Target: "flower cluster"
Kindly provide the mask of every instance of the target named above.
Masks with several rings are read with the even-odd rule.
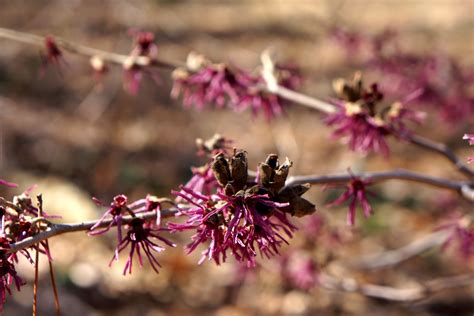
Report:
[[[421,55],[405,51],[400,48],[397,41],[398,37],[396,33],[390,30],[371,36],[358,33],[351,33],[340,29],[330,32],[331,36],[344,46],[350,55],[364,47],[369,51],[369,57],[364,68],[372,69],[382,74],[381,84],[385,92],[398,99],[416,92],[416,97],[413,101],[439,110],[440,117],[446,121],[454,124],[471,117],[474,113],[474,99],[471,92],[474,84],[474,68],[467,66],[462,66],[454,59],[437,51]]]
[[[336,127],[332,137],[345,139],[348,143],[350,150],[359,151],[365,154],[371,151],[381,152],[386,158],[389,154],[389,148],[386,139],[387,136],[392,135],[402,138],[409,135],[410,131],[406,125],[406,121],[421,123],[424,117],[424,113],[407,109],[400,101],[387,106],[382,106],[383,94],[380,92],[377,84],[372,84],[369,89],[363,87],[362,77],[360,73],[356,73],[353,79],[349,82],[343,79],[336,80],[333,87],[340,98],[334,101],[337,111],[328,115],[325,120],[326,124]]]
[[[354,225],[355,223],[356,209],[358,202],[361,206],[365,217],[369,217],[372,213],[372,208],[367,198],[367,195],[373,195],[373,193],[367,190],[366,186],[371,184],[371,180],[364,180],[351,174],[352,179],[350,181],[346,186],[345,192],[338,198],[330,203],[329,206],[339,205],[346,202],[346,201],[350,200],[349,207],[349,211],[347,215],[347,221],[348,225]]]
[[[284,184],[292,164],[288,159],[280,165],[277,155],[270,155],[265,162],[260,164],[256,181],[249,181],[247,155],[245,151],[235,149],[233,156],[229,157],[222,152],[214,156],[211,168],[219,187],[215,194],[203,194],[184,187],[173,193],[189,203],[190,207],[182,210],[179,214],[189,217],[184,223],[169,223],[168,227],[174,232],[189,230],[195,230],[192,241],[187,247],[187,253],[194,251],[199,245],[210,241],[209,245],[202,253],[201,263],[207,258],[219,264],[226,261],[228,252],[232,254],[237,261],[244,262],[249,266],[255,266],[257,250],[264,256],[269,257],[279,253],[280,246],[287,241],[282,232],[291,238],[293,231],[297,228],[287,220],[286,212],[300,216],[314,212],[315,208],[311,203],[300,196],[307,190],[295,188],[285,188]]]
[[[154,196],[149,195],[145,198],[141,199],[129,204],[128,199],[125,195],[119,195],[114,197],[113,201],[108,208],[102,217],[90,230],[89,235],[99,235],[109,231],[112,226],[117,225],[117,235],[118,243],[116,247],[114,255],[111,260],[109,266],[115,261],[119,260],[119,253],[130,246],[130,250],[128,258],[123,271],[124,275],[132,272],[133,258],[136,252],[141,267],[143,264],[142,251],[144,252],[149,261],[152,268],[158,273],[158,268],[160,265],[152,252],[158,253],[166,249],[157,243],[158,240],[169,246],[175,247],[175,244],[158,234],[165,229],[160,227],[161,223],[161,213],[162,203],[166,202],[172,204],[172,201],[165,199],[160,199]],[[156,221],[145,220],[139,217],[140,213],[151,212],[156,214]],[[104,205],[103,203],[94,198],[97,204]],[[125,236],[123,236],[122,230],[124,227],[126,231]],[[124,217],[129,214],[129,219]]]
[[[470,145],[474,145],[474,134],[465,134],[463,138],[463,139],[468,140]],[[472,156],[468,158],[468,163],[470,163],[474,162],[474,156]]]
[[[214,64],[201,55],[190,53],[187,59],[186,68],[179,68],[174,71],[172,76],[174,81],[173,88],[171,94],[173,98],[178,98],[179,94],[183,96],[183,105],[188,108],[194,106],[198,109],[202,109],[209,104],[213,104],[218,108],[222,108],[227,106],[239,112],[250,108],[254,116],[259,112],[263,112],[266,118],[270,119],[282,113],[282,99],[276,95],[264,90],[265,84],[263,76],[253,74],[237,68],[231,67],[225,64]],[[288,88],[294,89],[300,83],[300,76],[293,66],[275,66],[276,76],[279,84]]]
[[[45,217],[50,217],[42,211],[42,200],[40,196],[38,198],[38,206],[34,206],[28,190],[26,192],[14,197],[12,201],[8,201],[2,198],[0,205],[0,304],[0,313],[6,300],[6,293],[11,294],[10,286],[14,284],[18,291],[20,287],[25,284],[17,274],[15,266],[19,259],[18,254],[23,255],[31,264],[35,263],[30,253],[30,248],[23,249],[18,251],[11,251],[11,245],[33,236],[46,229],[50,225]],[[47,256],[50,261],[52,260],[47,243],[43,241],[38,244],[38,247],[34,246],[39,252]],[[10,185],[12,183],[6,182]]]

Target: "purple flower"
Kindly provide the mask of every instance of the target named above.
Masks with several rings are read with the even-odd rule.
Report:
[[[386,139],[390,132],[384,122],[376,118],[369,115],[360,105],[353,103],[346,103],[334,102],[338,109],[335,113],[330,114],[325,118],[325,123],[330,126],[335,126],[336,128],[332,135],[335,138],[343,138],[347,142],[350,149],[354,151],[358,151],[366,154],[371,151],[379,152],[386,157],[389,155],[389,148]]]
[[[361,205],[365,218],[369,217],[372,213],[372,208],[367,198],[368,193],[369,194],[373,195],[373,193],[367,190],[366,186],[371,184],[371,180],[363,180],[353,175],[351,181],[347,184],[345,192],[338,198],[329,204],[328,206],[340,205],[346,201],[350,200],[349,207],[349,211],[347,216],[347,220],[348,224],[353,226],[355,223],[356,208],[358,203]]]
[[[411,52],[403,51],[400,47],[397,34],[389,29],[374,36],[368,36],[358,33],[349,33],[338,29],[334,37],[346,48],[347,53],[353,55],[355,51],[359,50],[363,47],[367,48],[369,55],[365,63],[365,67],[381,73],[381,85],[386,93],[393,97],[398,98],[411,94],[415,91],[419,91],[414,101],[424,106],[438,109],[441,119],[454,124],[471,117],[474,112],[474,100],[472,96],[471,89],[474,82],[474,68],[467,66],[462,66],[453,58],[437,51],[428,53],[422,55]]]
[[[117,237],[120,242],[122,239],[122,222],[123,214],[126,213],[133,215],[134,214],[127,205],[128,199],[125,195],[118,195],[114,197],[114,198],[109,207],[100,219],[95,225],[91,227],[89,234],[92,236],[102,234],[108,231],[113,225],[117,225]],[[97,229],[100,228],[109,216],[112,216],[112,219],[108,225],[103,229]],[[93,198],[94,202],[99,206],[105,206],[105,204],[96,198]]]
[[[108,266],[112,266],[113,261],[117,261],[119,257],[119,253],[130,245],[130,250],[128,258],[123,271],[123,275],[127,274],[127,270],[130,275],[132,272],[133,258],[136,252],[140,266],[143,266],[143,263],[142,250],[148,259],[153,270],[158,273],[158,267],[162,267],[154,256],[153,252],[159,253],[166,249],[155,241],[153,239],[160,241],[169,246],[173,247],[177,246],[175,244],[158,234],[161,229],[154,229],[151,224],[147,223],[142,219],[138,218],[134,218],[127,226],[127,231],[126,236],[122,239],[120,241],[116,248],[115,253]]]
[[[187,247],[187,253],[194,251],[198,245],[211,240],[209,247],[202,252],[201,264],[207,258],[219,264],[226,261],[228,249],[233,255],[237,261],[246,262],[250,266],[255,266],[256,249],[268,258],[279,253],[278,247],[287,242],[281,231],[291,238],[296,227],[291,224],[280,209],[288,206],[288,203],[279,203],[270,200],[267,194],[240,193],[235,195],[229,196],[220,193],[210,196],[202,195],[183,187],[180,189],[186,193],[173,192],[194,206],[181,212],[190,218],[183,224],[169,223],[170,231],[181,231],[189,229],[196,229],[196,233],[192,238],[192,242]]]
[[[181,93],[183,96],[183,104],[187,109],[194,105],[197,109],[202,110],[208,104],[215,104],[218,108],[222,108],[228,104],[236,104],[239,99],[238,90],[242,88],[239,84],[233,71],[223,64],[216,65],[206,65],[192,73],[182,69],[177,69],[173,74],[174,83],[171,94],[173,98],[177,98]]]
[[[445,221],[445,223],[438,227],[436,230],[445,230],[450,232],[449,236],[443,245],[443,250],[455,243],[459,244],[458,245],[458,250],[461,256],[466,260],[470,258],[474,253],[474,228],[472,219],[459,213],[456,213],[451,215],[449,219]]]
[[[470,145],[474,145],[474,134],[465,134],[463,137],[463,139],[468,140]],[[468,158],[468,163],[470,163],[474,162],[474,156],[472,156]]]
[[[255,75],[240,69],[222,64],[214,64],[204,58],[203,56],[195,54],[189,54],[187,62],[187,69],[179,68],[173,72],[174,85],[171,94],[172,98],[178,98],[179,94],[183,96],[183,105],[188,108],[194,105],[197,109],[202,110],[207,104],[212,104],[219,108],[228,107],[236,111],[242,111],[250,108],[255,115],[261,111],[269,119],[282,113],[282,99],[276,95],[266,91],[264,91],[265,81],[260,75]],[[293,66],[275,66],[277,72],[276,76],[279,84],[292,89],[300,83],[301,78]]]
[[[370,89],[364,89],[362,83],[362,78],[360,73],[356,73],[353,80],[350,82],[340,79],[334,82],[334,88],[341,99],[333,101],[337,111],[328,115],[325,120],[325,124],[336,127],[332,137],[344,139],[348,144],[350,149],[354,151],[358,151],[366,154],[371,151],[379,152],[386,158],[389,154],[389,148],[386,138],[391,135],[401,138],[408,136],[411,132],[406,125],[407,120],[417,123],[421,123],[424,118],[424,114],[420,112],[409,109],[399,102],[396,102],[388,106],[381,107],[381,102],[383,99],[383,95],[379,90],[377,84],[372,84]]]

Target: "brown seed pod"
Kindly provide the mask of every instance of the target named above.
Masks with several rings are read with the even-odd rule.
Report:
[[[230,172],[229,165],[224,155],[225,154],[220,153],[215,156],[211,167],[215,177],[219,184],[223,187],[225,187],[230,180],[231,182],[231,177]]]
[[[232,180],[232,184],[235,191],[241,190],[246,186],[248,177],[248,170],[247,153],[242,150],[236,150],[231,160],[230,165],[230,172]]]
[[[284,186],[291,167],[293,163],[287,158],[286,157],[286,161],[281,165],[278,168],[275,172],[273,179],[272,189],[274,193],[276,193],[280,191]]]

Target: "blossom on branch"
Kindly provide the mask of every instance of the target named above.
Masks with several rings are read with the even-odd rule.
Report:
[[[406,121],[411,121],[417,123],[421,123],[424,118],[424,113],[405,108],[401,102],[396,102],[390,105],[380,108],[383,95],[379,90],[377,84],[372,84],[369,89],[363,88],[362,77],[360,73],[356,73],[352,81],[348,82],[342,79],[334,81],[334,88],[340,99],[334,100],[337,111],[328,115],[325,120],[326,124],[336,128],[333,133],[333,137],[342,138],[348,143],[350,149],[354,151],[358,151],[366,154],[371,151],[379,152],[386,157],[389,155],[389,148],[386,138],[391,135],[399,138],[403,138],[409,135],[410,131],[406,125]]]
[[[128,198],[124,195],[117,195],[104,214],[98,222],[90,228],[89,235],[92,236],[102,234],[110,230],[113,225],[117,225],[117,235],[118,243],[113,257],[109,265],[119,259],[119,253],[129,246],[131,246],[128,260],[123,271],[124,275],[132,272],[132,263],[134,254],[136,253],[141,267],[143,265],[142,250],[149,260],[153,269],[158,272],[159,264],[152,252],[162,252],[164,248],[155,243],[153,239],[159,240],[170,246],[175,247],[173,243],[157,234],[164,229],[160,228],[161,224],[161,204],[165,202],[174,205],[172,201],[165,198],[159,198],[149,195],[144,199],[140,199],[132,203],[128,203]],[[156,212],[156,221],[146,221],[135,216],[144,212]],[[130,223],[123,224],[123,215],[129,215],[134,217]],[[112,217],[107,226],[101,229],[105,222],[109,217]],[[95,197],[94,200],[98,205],[105,205]],[[123,238],[122,230],[124,226],[126,230],[126,234]]]
[[[352,56],[363,48],[368,52],[364,67],[375,71],[381,74],[381,85],[386,93],[395,98],[402,98],[415,92],[416,96],[412,100],[423,106],[437,109],[441,118],[449,123],[455,124],[462,120],[468,120],[473,117],[474,109],[474,99],[471,92],[474,84],[474,67],[466,65],[462,65],[452,57],[441,53],[437,50],[421,55],[403,50],[399,44],[398,35],[393,30],[386,30],[373,36],[355,32],[349,32],[339,27],[330,31],[330,36],[338,41],[346,50]]]
[[[152,224],[146,222],[142,219],[138,218],[134,218],[130,223],[126,225],[127,229],[126,237],[122,238],[116,248],[115,254],[111,260],[109,266],[115,261],[118,260],[118,254],[130,245],[130,252],[123,271],[124,276],[128,272],[130,275],[132,272],[133,258],[136,252],[140,266],[143,266],[142,250],[148,259],[153,270],[158,273],[158,267],[162,267],[161,266],[152,252],[159,253],[165,250],[165,248],[152,239],[158,240],[171,247],[176,247],[175,244],[158,234],[162,229],[155,229]]]
[[[345,202],[350,200],[349,205],[349,211],[347,215],[347,224],[353,226],[355,223],[356,209],[358,203],[362,207],[364,216],[367,218],[372,214],[372,208],[367,198],[367,195],[373,195],[373,193],[367,190],[366,187],[371,184],[371,180],[364,180],[351,174],[352,178],[346,186],[346,191],[338,198],[330,203],[328,206],[340,205]]]
[[[202,110],[206,105],[211,104],[219,108],[228,107],[236,111],[242,111],[250,108],[254,115],[262,111],[266,118],[270,119],[282,113],[282,104],[283,100],[275,94],[265,90],[265,82],[263,78],[260,74],[254,74],[235,67],[231,67],[225,64],[214,64],[201,55],[190,53],[187,59],[186,68],[179,68],[174,71],[172,76],[174,81],[173,88],[171,94],[172,98],[177,98],[182,94],[184,107],[188,108],[195,106],[198,110]],[[290,66],[275,66],[278,83],[288,88],[294,89],[300,83],[300,77],[295,68]]]
[[[288,160],[280,166],[276,155],[270,155],[266,162],[261,164],[266,166],[259,169],[263,172],[257,183],[248,181],[248,168],[246,151],[236,150],[231,158],[221,153],[215,156],[211,167],[219,186],[217,193],[209,195],[202,194],[185,187],[180,187],[181,191],[174,191],[173,193],[190,203],[192,207],[181,211],[179,215],[189,217],[184,223],[169,223],[168,226],[172,232],[195,230],[196,232],[187,248],[188,253],[194,251],[200,244],[210,242],[209,246],[202,252],[201,264],[205,259],[214,260],[217,264],[226,261],[229,251],[237,261],[245,262],[249,266],[255,267],[257,252],[268,258],[279,253],[279,248],[287,242],[285,235],[290,239],[296,227],[288,221],[286,213],[304,215],[314,212],[314,205],[299,196],[306,191],[300,190],[300,195],[295,191],[282,190],[291,165]],[[299,199],[306,201],[306,214],[302,214],[301,203],[296,203]]]

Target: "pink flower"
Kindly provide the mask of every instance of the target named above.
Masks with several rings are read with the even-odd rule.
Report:
[[[367,198],[368,194],[374,195],[366,189],[366,186],[371,184],[371,180],[363,180],[353,175],[352,176],[352,180],[348,183],[346,187],[346,191],[338,198],[329,204],[328,206],[340,205],[346,201],[350,200],[349,207],[349,211],[347,217],[347,223],[352,226],[355,224],[355,220],[356,210],[357,204],[360,204],[363,210],[364,215],[367,219],[372,213],[372,208]]]
[[[143,266],[142,250],[148,259],[153,270],[158,274],[158,267],[162,267],[154,256],[153,252],[159,253],[165,250],[165,248],[152,239],[160,241],[171,247],[175,247],[175,244],[158,234],[161,229],[153,229],[150,224],[139,218],[134,218],[127,226],[127,235],[122,239],[120,241],[116,248],[115,254],[108,265],[110,266],[114,261],[118,261],[118,254],[130,245],[130,250],[128,258],[123,271],[124,276],[128,272],[130,275],[132,272],[133,258],[136,252],[140,266]]]
[[[281,273],[284,279],[293,286],[303,290],[308,291],[315,287],[318,283],[319,268],[315,260],[310,255],[300,251],[291,251],[284,255],[283,255],[280,264]]]
[[[187,108],[194,106],[201,111],[206,105],[210,104],[220,108],[228,107],[236,111],[242,111],[250,108],[254,115],[262,111],[266,118],[270,119],[282,113],[282,108],[283,100],[276,95],[264,90],[265,82],[260,75],[255,75],[240,69],[223,64],[214,64],[207,60],[202,55],[189,54],[187,64],[187,69],[179,68],[173,72],[174,85],[171,94],[172,98],[177,98],[181,94],[183,98],[183,105]],[[277,65],[275,68],[277,72],[276,76],[280,85],[293,89],[300,83],[301,78],[294,67]]]
[[[128,199],[125,195],[118,195],[114,197],[114,198],[109,207],[100,219],[95,225],[91,227],[89,235],[93,236],[96,235],[103,234],[109,230],[114,224],[117,226],[117,237],[120,242],[122,239],[122,218],[125,212],[131,215],[134,214],[127,205]],[[99,229],[110,215],[112,219],[106,227],[102,229]],[[95,203],[99,206],[106,206],[103,202],[94,197],[93,199]]]
[[[377,84],[372,84],[370,89],[363,88],[361,74],[357,72],[353,80],[350,82],[340,79],[334,82],[334,87],[336,91],[341,99],[333,102],[337,110],[326,117],[325,123],[336,128],[332,136],[336,138],[341,138],[348,143],[350,150],[357,151],[366,154],[371,151],[379,152],[386,157],[389,155],[389,148],[386,138],[391,135],[400,138],[408,136],[411,132],[405,123],[408,121],[419,123],[423,122],[424,117],[423,113],[409,109],[399,102],[396,102],[388,106],[381,107],[381,102],[383,99],[383,95],[379,90]]]
[[[284,243],[288,243],[281,233],[285,233],[288,237],[292,237],[292,232],[297,229],[288,220],[285,214],[280,209],[288,206],[288,203],[279,203],[270,200],[267,194],[253,194],[245,193],[229,196],[220,193],[210,196],[202,195],[183,187],[181,188],[186,194],[174,191],[174,193],[193,205],[191,209],[183,210],[182,214],[189,217],[185,224],[168,223],[172,232],[195,229],[197,233],[192,237],[192,241],[187,247],[188,254],[195,250],[199,244],[210,241],[210,245],[202,253],[201,263],[207,258],[219,264],[226,261],[228,250],[232,253],[236,260],[246,262],[248,266],[256,266],[255,258],[257,254],[257,248],[260,253],[268,258],[279,253],[278,248]]]
[[[474,82],[474,71],[473,67],[461,65],[453,57],[442,54],[437,51],[424,54],[418,54],[402,50],[399,44],[399,38],[396,33],[390,30],[386,30],[374,36],[369,36],[359,33],[351,33],[338,29],[331,32],[331,36],[337,39],[351,56],[357,51],[364,47],[368,50],[369,56],[365,62],[365,68],[372,69],[382,74],[380,83],[386,93],[395,98],[401,98],[414,92],[419,91],[414,101],[418,104],[438,109],[440,117],[447,122],[454,124],[471,117],[474,112],[474,99],[470,92]]]

